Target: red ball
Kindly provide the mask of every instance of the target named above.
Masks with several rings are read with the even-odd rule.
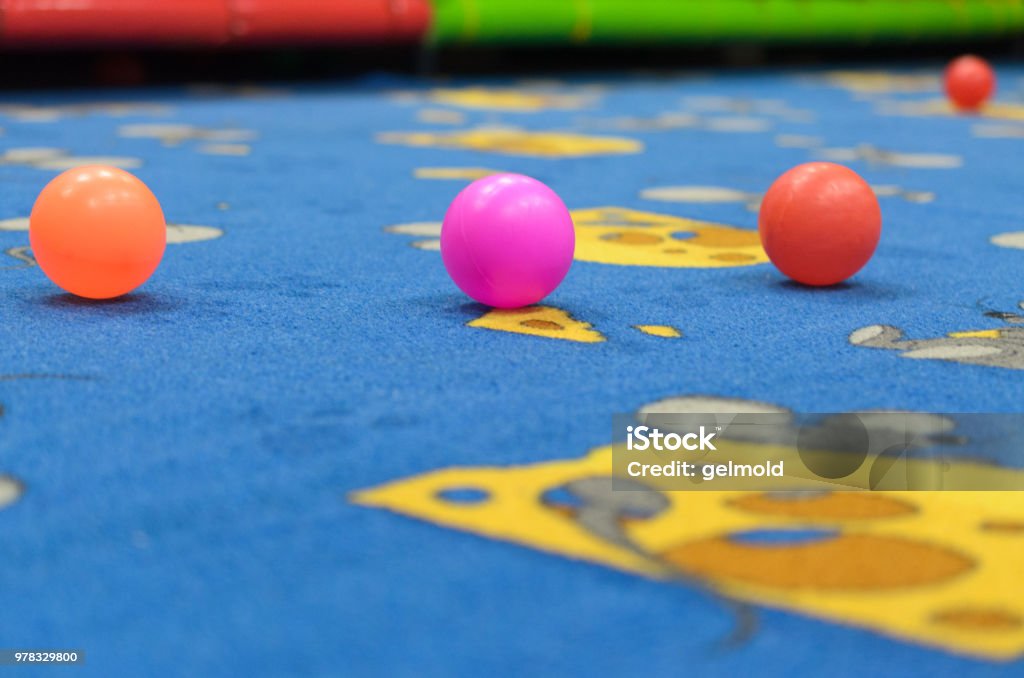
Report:
[[[873,190],[859,175],[843,166],[822,161],[800,165],[788,171],[776,180],[765,195],[760,208],[759,229],[762,244],[770,260],[783,274],[806,285],[825,286],[842,282],[858,272],[871,258],[879,241],[881,229],[881,210]]]
[[[959,57],[950,63],[945,72],[944,84],[947,95],[954,105],[961,110],[977,110],[990,98],[996,88],[996,77],[992,68],[985,60],[975,56],[969,55]]]

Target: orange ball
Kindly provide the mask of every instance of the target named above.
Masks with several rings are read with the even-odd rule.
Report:
[[[976,56],[968,55],[959,57],[950,63],[946,69],[944,78],[945,90],[949,98],[957,108],[968,111],[977,110],[990,98],[996,88],[996,76],[990,65],[984,60]]]
[[[777,179],[765,195],[760,208],[759,229],[762,244],[770,260],[785,275],[806,285],[825,286],[842,282],[856,273],[870,260],[879,242],[881,229],[881,210],[873,190],[859,175],[844,166],[823,162],[815,162],[796,166]]]
[[[125,171],[108,166],[85,166],[66,171],[51,181],[40,194],[30,216],[30,242],[33,253],[41,269],[56,285],[73,294],[91,299],[106,299],[124,295],[142,285],[158,267],[166,247],[166,222],[158,200],[142,181]]]

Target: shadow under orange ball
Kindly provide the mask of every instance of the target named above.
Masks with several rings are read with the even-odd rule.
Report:
[[[33,253],[41,269],[59,287],[78,296],[95,299],[110,299],[130,292],[148,280],[160,263],[166,246],[166,222],[158,200],[142,181],[125,171],[108,166],[86,166],[66,171],[49,183],[40,194],[30,215],[30,242]]]

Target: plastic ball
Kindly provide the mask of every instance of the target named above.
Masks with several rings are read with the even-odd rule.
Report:
[[[157,199],[142,181],[120,169],[104,166],[85,166],[66,171],[50,182],[39,195],[30,217],[30,240],[32,251],[40,267],[50,280],[67,292],[86,298],[103,299],[121,296],[141,286],[158,267],[166,247],[166,221]]]
[[[575,245],[574,226],[568,209],[554,191],[536,179],[516,174],[498,174],[475,181],[458,194],[445,215],[441,235],[441,254],[448,273],[459,288],[476,301],[496,308],[516,308],[535,304],[556,289],[566,275],[572,263]]]
[[[806,285],[825,286],[842,282],[856,273],[870,260],[879,242],[881,230],[881,210],[873,190],[859,175],[844,166],[821,162],[800,165],[788,171],[776,180],[765,195],[760,208],[759,229],[762,244],[770,260],[785,275]]]
[[[973,111],[981,107],[992,95],[996,86],[996,77],[992,68],[985,60],[976,56],[968,55],[957,58],[946,67],[944,80],[945,90],[949,98],[956,107],[962,110]]]

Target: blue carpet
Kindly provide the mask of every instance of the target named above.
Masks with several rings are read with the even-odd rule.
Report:
[[[939,91],[898,81],[866,95],[825,74],[770,72],[525,84],[508,81],[444,83],[542,93],[536,110],[508,110],[486,97],[480,106],[441,97],[428,84],[386,79],[273,92],[170,90],[7,95],[0,113],[0,151],[50,146],[70,157],[117,156],[154,190],[172,223],[220,228],[222,237],[171,245],[152,281],[125,299],[99,303],[76,300],[51,285],[29,259],[6,256],[2,285],[0,469],[23,486],[23,494],[0,513],[3,646],[82,648],[90,675],[485,675],[635,673],[651,675],[994,675],[1024,667],[1019,655],[1010,664],[792,612],[758,608],[756,630],[742,642],[728,643],[739,621],[735,607],[702,586],[662,583],[358,506],[349,493],[448,467],[511,466],[575,457],[609,441],[611,417],[672,396],[726,397],[812,413],[883,409],[943,412],[1012,412],[1021,408],[1021,356],[1003,366],[911,356],[849,341],[856,330],[877,325],[898,328],[905,340],[941,339],[951,332],[1014,327],[986,312],[1021,313],[1023,250],[992,244],[991,237],[1023,229],[1019,176],[1024,125],[992,119],[906,113],[899,103],[937,100]],[[467,327],[487,311],[459,294],[434,251],[410,245],[430,238],[385,230],[399,224],[438,222],[464,181],[415,177],[417,168],[484,168],[528,173],[556,189],[571,209],[614,207],[756,229],[755,196],[795,163],[842,159],[871,183],[926,195],[882,195],[883,237],[875,258],[849,284],[815,291],[786,282],[769,264],[705,269],[575,262],[564,284],[545,303],[591,325],[606,341],[590,344]],[[631,140],[642,150],[571,157],[542,157],[413,144],[378,135],[459,130],[497,125]],[[26,217],[38,192],[56,173],[53,164],[12,160],[0,165],[0,218]],[[720,187],[749,194],[748,199],[679,202],[643,198],[641,191],[672,186]],[[1002,100],[1018,101],[1023,70],[1004,68]],[[676,340],[641,333],[634,325],[670,325],[684,335]],[[2,249],[27,246],[26,231],[0,231]],[[168,124],[191,126],[185,131],[140,128]],[[951,156],[910,160],[892,153]],[[997,460],[1019,469],[1022,457]]]

